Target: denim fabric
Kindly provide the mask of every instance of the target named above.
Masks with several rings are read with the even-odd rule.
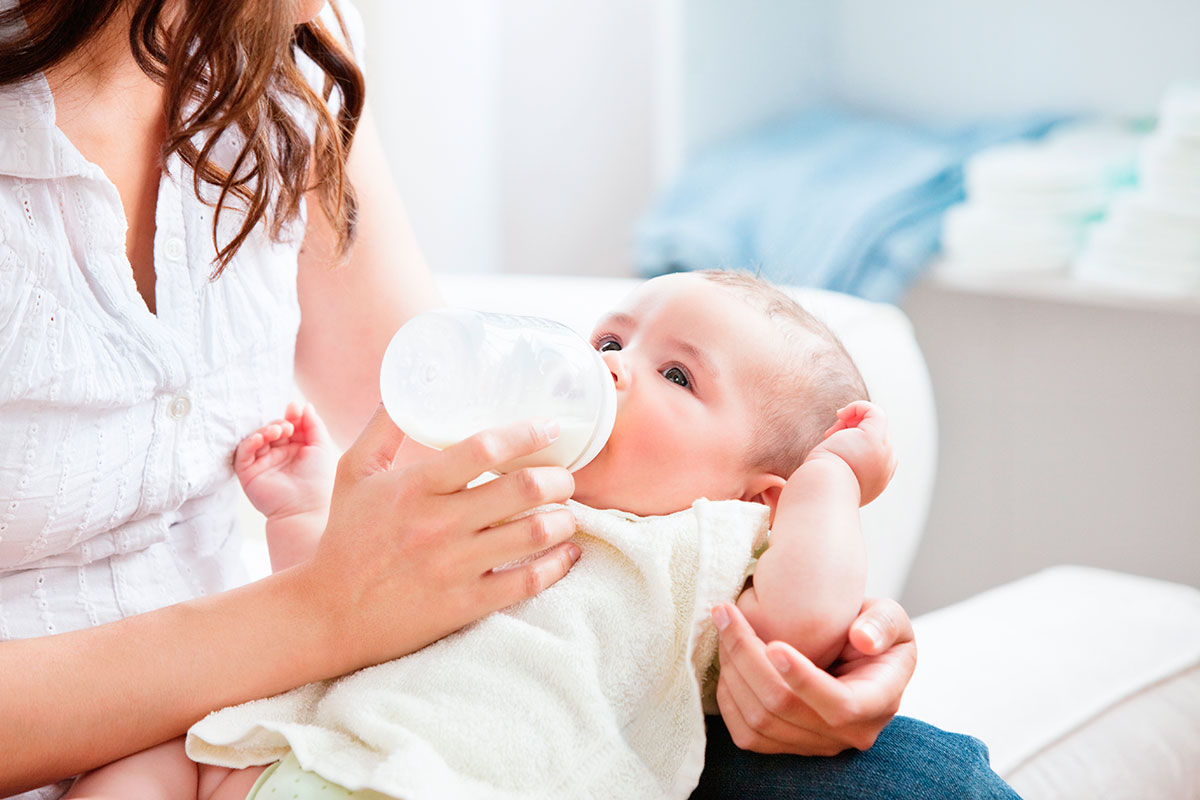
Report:
[[[1019,796],[990,768],[987,746],[970,736],[950,733],[910,718],[896,717],[880,735],[874,747],[864,752],[852,750],[831,758],[760,754],[740,750],[732,741],[720,716],[711,716],[706,719],[708,736],[705,770],[691,800],[724,800],[738,797],[746,800],[859,799],[950,800],[990,799],[1019,800]]]

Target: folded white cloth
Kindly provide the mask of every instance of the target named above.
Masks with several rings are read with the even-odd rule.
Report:
[[[687,511],[648,519],[617,511],[599,511],[571,502],[583,555],[566,577],[533,599],[488,617],[414,654],[337,679],[311,684],[278,696],[214,712],[189,730],[186,751],[196,761],[238,767],[269,763],[293,751],[302,767],[349,789],[369,788],[405,800],[427,798],[687,797],[698,781],[705,753],[701,685],[715,658],[716,636],[708,615],[712,605],[736,598],[753,554],[766,542],[767,508],[738,501],[700,501]]]

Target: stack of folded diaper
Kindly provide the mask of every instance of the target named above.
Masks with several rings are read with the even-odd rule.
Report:
[[[1146,139],[1140,148],[1138,188],[1115,199],[1108,217],[1092,231],[1085,250],[1073,264],[1073,272],[1079,279],[1131,288],[1170,292],[1200,291],[1200,85],[1173,87],[1164,97],[1159,124],[1154,134]]]
[[[1088,228],[1102,217],[1114,194],[1134,181],[1137,148],[1144,136],[1134,127],[1116,123],[1089,122],[1063,125],[1039,142],[1003,145],[983,151],[969,160],[965,168],[966,201],[949,209],[942,224],[943,270],[958,273],[1063,273],[1083,246]]]

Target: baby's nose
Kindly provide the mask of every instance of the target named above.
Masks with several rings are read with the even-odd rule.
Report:
[[[623,360],[620,355],[620,351],[603,351],[601,355],[609,369],[614,382],[617,388],[624,388],[628,381],[628,372]]]

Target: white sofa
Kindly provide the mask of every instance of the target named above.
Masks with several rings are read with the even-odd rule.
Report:
[[[1065,567],[1045,571],[916,619],[919,665],[900,712],[948,729],[976,735],[990,747],[993,767],[1026,798],[1200,798],[1200,592],[1191,587],[1080,567]],[[938,429],[928,373],[906,316],[895,307],[815,290],[794,290],[798,299],[839,334],[863,373],[873,398],[888,410],[899,466],[892,486],[862,513],[869,560],[869,593],[900,598],[926,519],[934,482]],[[633,279],[463,275],[439,278],[448,303],[482,309],[552,317],[586,332],[596,318],[637,284]],[[248,553],[256,573],[266,571],[262,539],[248,536]],[[243,509],[246,526],[261,529],[261,522],[247,505]]]

